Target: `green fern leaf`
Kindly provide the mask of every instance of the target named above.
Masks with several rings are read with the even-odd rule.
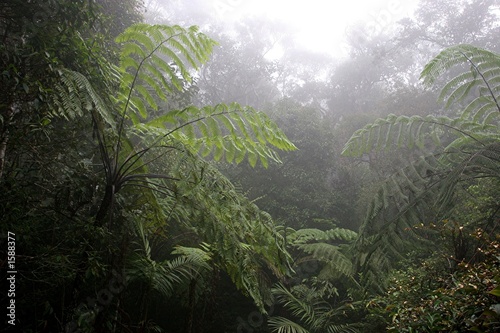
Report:
[[[301,244],[297,246],[301,250],[312,255],[314,259],[322,261],[330,264],[336,269],[340,272],[348,276],[352,275],[353,269],[351,261],[348,259],[339,251],[339,247],[326,243],[314,243],[310,244]]]
[[[273,317],[269,318],[268,323],[270,327],[272,332],[279,333],[309,333],[309,331],[303,327],[296,323],[286,318],[282,317]]]
[[[250,108],[244,108],[234,103],[229,107],[223,104],[213,107],[205,107],[201,109],[190,107],[180,111],[173,111],[149,121],[145,126],[156,128],[165,128],[164,135],[183,141],[187,147],[195,148],[193,142],[200,143],[193,152],[197,152],[204,146],[202,155],[206,155],[208,151],[215,151],[214,159],[219,160],[230,151],[230,156],[225,159],[240,163],[245,157],[253,168],[259,160],[264,167],[268,166],[269,159],[279,163],[280,159],[272,147],[284,150],[292,150],[296,148],[281,131],[275,131],[272,135],[263,133],[276,125],[268,120],[267,116]],[[250,122],[263,126],[250,125]],[[231,133],[231,135],[224,135],[224,132]],[[239,124],[236,128],[233,123]]]
[[[195,29],[184,29],[178,26],[152,26],[142,23],[131,26],[115,40],[123,46],[121,56],[121,70],[126,79],[121,85],[121,96],[127,98],[120,101],[125,108],[129,105],[130,97],[137,93],[138,82],[148,85],[143,88],[152,90],[164,100],[165,96],[162,90],[171,91],[171,85],[178,90],[184,90],[184,82],[191,82],[191,76],[189,66],[196,69],[208,59],[215,42]],[[171,65],[163,58],[167,59],[174,64],[178,71],[174,71]],[[145,111],[145,108],[136,108],[135,111]],[[127,114],[128,109],[123,109],[123,115]],[[147,95],[141,95],[144,97],[151,101]],[[143,114],[140,115],[145,118]]]

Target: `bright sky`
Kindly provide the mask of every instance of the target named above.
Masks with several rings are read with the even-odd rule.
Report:
[[[370,32],[378,33],[390,28],[396,21],[412,12],[418,0],[352,0],[336,1],[314,0],[215,0],[213,5],[218,18],[227,21],[234,21],[243,16],[251,14],[258,16],[265,16],[289,24],[296,29],[295,37],[298,42],[311,50],[336,54],[345,53],[345,32],[347,27],[361,21],[365,22]]]
[[[346,31],[350,26],[356,40],[362,41],[367,34],[357,28],[356,23],[363,22],[370,35],[377,34],[391,29],[398,20],[412,13],[418,0],[311,0],[145,0],[146,7],[161,3],[165,6],[173,8],[179,7],[189,7],[200,15],[212,17],[220,22],[230,24],[238,21],[247,16],[267,17],[271,20],[283,23],[294,31],[292,38],[300,45],[313,51],[328,53],[337,57],[347,55]],[[164,6],[164,14],[168,14],[169,10]],[[279,50],[275,54],[279,57]],[[197,21],[190,24],[199,24]]]

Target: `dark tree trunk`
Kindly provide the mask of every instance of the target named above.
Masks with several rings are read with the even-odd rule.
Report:
[[[193,325],[195,308],[196,302],[196,285],[197,281],[194,279],[192,279],[189,286],[188,305],[188,314],[186,320],[184,333],[192,333],[192,329]]]
[[[115,188],[114,185],[107,185],[105,191],[104,197],[102,201],[95,219],[94,224],[96,226],[101,226],[104,224],[104,220],[108,214],[109,211],[112,206],[114,196],[115,192]]]

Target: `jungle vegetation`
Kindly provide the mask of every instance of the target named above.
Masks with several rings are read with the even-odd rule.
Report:
[[[279,39],[286,51],[280,60],[265,57],[285,28],[257,18],[242,21],[230,35],[191,7],[172,2],[166,17],[139,1],[1,0],[0,5],[1,66],[0,135],[0,196],[2,280],[7,281],[7,263],[16,263],[15,319],[4,317],[8,332],[271,332],[275,333],[400,332],[499,332],[500,326],[500,79],[499,8],[494,1],[420,1],[413,16],[394,23],[397,28],[385,33],[361,33],[366,26],[352,27],[349,58],[339,60],[297,49],[285,38]],[[15,260],[8,257],[7,233],[15,235]]]

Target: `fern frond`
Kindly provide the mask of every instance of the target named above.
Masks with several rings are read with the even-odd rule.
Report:
[[[268,324],[272,332],[279,333],[311,333],[309,331],[297,323],[290,320],[286,318],[277,316],[273,316],[268,319]]]
[[[330,333],[358,333],[359,331],[359,329],[355,326],[357,325],[336,325],[332,324],[332,325],[327,326],[327,332]]]
[[[160,137],[171,138],[182,142],[195,153],[200,153],[203,157],[213,154],[213,158],[218,161],[225,157],[226,161],[240,163],[246,156],[251,166],[255,166],[258,160],[266,167],[270,160],[280,163],[280,159],[272,147],[286,151],[293,150],[297,148],[288,140],[283,132],[264,113],[256,111],[250,107],[243,107],[234,103],[228,106],[224,104],[209,107],[197,108],[193,106],[180,110],[173,111],[149,121],[140,128],[145,130],[150,129],[155,130]]]
[[[303,244],[297,245],[297,248],[311,255],[313,259],[321,261],[331,265],[331,268],[333,268],[339,272],[347,276],[352,275],[353,271],[353,267],[351,262],[343,253],[339,251],[339,247],[326,243],[314,243],[310,244]]]
[[[298,318],[306,324],[311,325],[315,323],[316,317],[315,309],[313,303],[301,299],[295,295],[284,286],[281,283],[272,288],[272,292],[278,302],[286,307],[294,316]]]
[[[212,269],[208,263],[211,259],[211,255],[207,250],[207,246],[203,244],[204,249],[178,246],[172,253],[179,256],[175,259],[158,262],[151,258],[151,246],[143,223],[135,223],[135,232],[139,236],[140,244],[139,251],[136,251],[134,258],[130,261],[126,270],[128,279],[132,281],[143,283],[150,289],[158,292],[163,296],[167,297],[171,296],[176,286],[183,282],[197,277],[203,271]]]
[[[288,239],[295,244],[301,244],[306,243],[312,240],[319,241],[336,240],[340,240],[351,241],[357,238],[357,233],[351,230],[347,229],[340,228],[330,229],[325,231],[317,229],[311,228],[298,229],[300,230],[295,231],[288,235]]]
[[[165,91],[177,90],[182,91],[187,83],[192,82],[191,69],[196,70],[207,61],[216,42],[198,31],[197,26],[186,29],[179,26],[151,25],[140,23],[130,27],[116,38],[116,42],[123,45],[121,55],[120,66],[123,78],[121,82],[118,102],[123,116],[127,114],[128,106],[137,106],[137,103],[130,104],[131,98],[139,94],[147,103],[147,107],[157,110],[157,105],[148,90],[161,99],[166,100]],[[133,107],[133,111],[140,111],[142,117],[147,118],[146,107]]]
[[[434,83],[438,77],[454,66],[461,65],[465,63],[471,66],[470,71],[460,74],[446,84],[443,89],[441,95],[441,99],[446,101],[446,105],[448,106],[455,102],[460,100],[469,95],[472,89],[477,89],[480,96],[491,100],[491,107],[500,113],[500,106],[498,98],[500,91],[499,85],[500,77],[500,55],[471,45],[462,44],[445,49],[426,65],[421,74],[421,78],[425,84],[429,85]]]
[[[338,240],[351,241],[357,238],[357,234],[356,232],[349,229],[340,228],[336,228],[334,229],[330,229],[325,231],[325,232],[330,240]]]
[[[323,300],[319,297],[315,290],[303,285],[296,286],[291,291],[279,283],[272,290],[274,296],[277,302],[282,305],[292,314],[295,319],[293,320],[281,317],[270,317],[268,321],[269,325],[273,332],[324,332],[357,332],[355,325],[338,325],[333,323],[334,319],[339,313],[337,309],[332,309],[329,303]]]
[[[205,248],[204,249],[200,248],[186,247],[180,245],[176,246],[172,254],[181,256],[187,259],[191,262],[195,263],[201,267],[209,268],[210,266],[206,264],[211,260],[212,254],[209,252],[210,248],[209,244],[203,243],[199,245]]]
[[[427,64],[421,74],[421,78],[426,85],[430,85],[434,83],[437,78],[441,76],[451,68],[457,65],[461,65],[469,59],[479,65],[485,64],[489,67],[495,67],[494,63],[498,60],[498,55],[492,52],[471,45],[463,44],[458,45],[447,48],[441,52]]]
[[[183,282],[197,277],[199,269],[198,262],[193,262],[191,259],[183,257],[179,257],[172,260],[168,260],[161,262],[157,262],[147,257],[142,257],[132,261],[127,269],[127,276],[130,281],[135,281],[143,283],[146,285],[152,290],[156,291],[165,297],[170,297],[175,289],[175,286],[180,284]]]
[[[181,203],[174,206],[172,215],[177,221],[196,234],[209,245],[214,263],[227,273],[237,288],[253,299],[261,311],[265,313],[265,307],[271,303],[270,287],[271,279],[266,275],[271,272],[280,279],[288,272],[291,259],[284,246],[283,236],[279,235],[270,216],[262,211],[237,191],[237,189],[210,164],[193,155],[190,159],[174,167],[178,171],[175,176],[186,181],[176,182],[176,188],[182,194]]]
[[[94,89],[92,85],[84,75],[80,73],[66,69],[61,69],[58,71],[60,78],[59,82],[54,88],[54,94],[52,94],[51,110],[53,116],[63,117],[70,120],[82,116],[87,113],[93,112],[104,120],[110,127],[115,128],[116,122],[112,113],[107,104]]]

